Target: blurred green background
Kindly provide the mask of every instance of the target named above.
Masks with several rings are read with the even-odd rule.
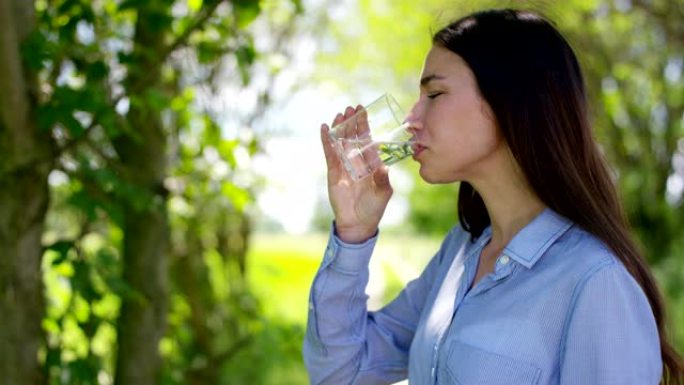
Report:
[[[301,357],[308,289],[324,250],[331,219],[317,128],[345,106],[367,103],[383,92],[392,92],[406,109],[418,94],[418,76],[433,32],[454,18],[485,7],[524,7],[542,12],[555,21],[577,51],[585,73],[597,139],[612,166],[632,227],[656,275],[667,304],[670,336],[680,352],[684,351],[684,103],[684,0],[455,1],[333,0],[0,0],[0,243],[4,250],[0,272],[0,384],[307,384]],[[380,307],[417,274],[438,247],[442,236],[456,223],[456,186],[429,186],[421,182],[411,161],[393,167],[390,176],[396,192],[383,220],[380,240],[371,267],[370,308]]]

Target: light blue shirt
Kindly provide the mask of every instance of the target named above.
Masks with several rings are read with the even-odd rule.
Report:
[[[539,384],[588,385],[657,385],[661,377],[662,367],[658,331],[648,300],[640,287],[613,253],[595,237],[547,208],[514,237],[498,258],[493,272],[483,278],[470,290],[478,265],[480,253],[492,235],[488,228],[473,243],[469,234],[457,226],[448,234],[440,249],[419,277],[408,284],[396,299],[377,312],[367,312],[365,288],[368,280],[368,265],[377,237],[359,245],[346,244],[332,234],[321,265],[311,289],[304,356],[312,384],[388,384],[408,378],[411,385],[454,384],[466,385]]]

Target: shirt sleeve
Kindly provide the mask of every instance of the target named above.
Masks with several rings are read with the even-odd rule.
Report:
[[[304,344],[304,360],[308,370],[311,384],[317,385],[328,384],[342,385],[347,384],[391,384],[407,377],[408,353],[426,297],[429,292],[440,259],[439,254],[430,262],[419,278],[409,283],[391,303],[376,312],[368,312],[365,290],[368,280],[368,266],[377,236],[361,244],[345,244],[332,231],[323,261],[314,279],[310,294],[307,328]]]
[[[662,365],[658,330],[647,298],[637,283],[620,262],[612,261],[599,267],[578,285],[567,325],[564,346],[561,351],[560,385],[658,385],[662,374]]]

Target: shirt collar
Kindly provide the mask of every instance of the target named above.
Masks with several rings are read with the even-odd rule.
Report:
[[[513,237],[513,238],[504,249],[503,253],[530,270],[550,246],[572,226],[572,222],[549,208],[547,208],[536,217]]]

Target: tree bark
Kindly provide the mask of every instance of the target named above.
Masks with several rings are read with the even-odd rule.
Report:
[[[185,383],[189,385],[217,384],[219,380],[221,362],[215,360],[215,336],[207,323],[208,315],[215,311],[216,299],[213,294],[206,265],[203,259],[204,248],[195,229],[189,229],[185,235],[185,241],[186,247],[184,251],[175,256],[173,267],[174,277],[179,289],[186,299],[190,308],[189,323],[193,333],[193,339],[195,346],[193,350],[206,359],[206,366],[186,371],[185,376]],[[189,227],[198,226],[197,220],[189,220]]]
[[[166,173],[166,135],[163,128],[160,111],[147,102],[148,91],[160,88],[165,30],[149,20],[156,20],[160,12],[166,12],[155,2],[141,4],[136,25],[134,41],[134,59],[129,68],[126,87],[131,103],[128,119],[133,133],[115,140],[114,145],[124,167],[124,178],[152,198],[152,203],[142,209],[129,201],[123,202],[124,219],[123,278],[138,295],[123,298],[118,327],[118,346],[115,385],[150,385],[160,382],[161,361],[158,346],[165,329],[168,298],[167,248],[169,235],[166,207],[166,196],[163,184]]]
[[[41,269],[40,265],[42,252],[41,239],[49,198],[47,179],[51,165],[43,161],[50,158],[54,147],[49,133],[39,131],[35,121],[36,97],[36,79],[23,64],[20,47],[21,43],[35,27],[34,2],[27,0],[0,0],[0,153],[2,157],[0,164],[0,246],[2,250],[0,263],[0,385],[35,385],[43,382],[38,357],[38,350],[43,337],[41,323],[44,313]]]

